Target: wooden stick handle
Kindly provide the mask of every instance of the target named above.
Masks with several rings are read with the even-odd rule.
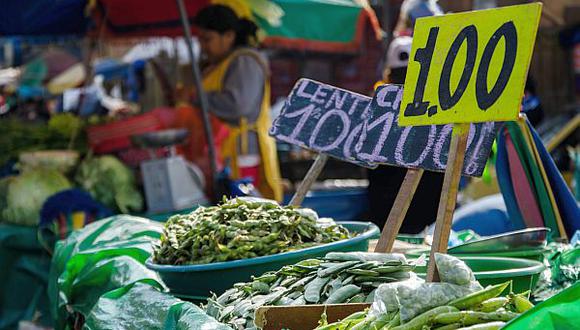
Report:
[[[376,246],[374,251],[384,253],[391,252],[397,235],[404,220],[417,188],[419,184],[424,171],[423,169],[408,169],[403,182],[396,197],[385,224],[383,228],[381,236]]]
[[[317,179],[325,165],[329,157],[325,154],[318,154],[314,162],[311,166],[306,175],[299,185],[295,193],[289,203],[289,205],[296,206],[300,206],[302,203],[307,193],[310,189],[312,185]]]
[[[461,177],[466,149],[469,130],[469,124],[455,124],[453,129],[443,185],[438,209],[434,235],[430,255],[427,273],[427,282],[434,282],[439,281],[439,277],[437,272],[434,255],[436,252],[443,253],[447,252],[449,238],[451,229],[453,213],[455,209],[459,183]]]

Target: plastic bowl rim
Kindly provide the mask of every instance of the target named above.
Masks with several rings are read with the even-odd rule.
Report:
[[[457,257],[496,257],[512,258],[521,259],[520,255],[525,256],[534,256],[543,255],[544,251],[546,250],[545,247],[534,247],[536,248],[529,249],[501,251],[483,252],[461,252],[461,253],[448,250],[448,254]],[[431,248],[415,248],[408,251],[404,253],[408,258],[413,258],[418,257],[422,254],[429,254]]]
[[[205,264],[199,264],[180,266],[168,265],[164,265],[153,263],[151,255],[146,261],[145,264],[147,268],[160,272],[167,273],[177,273],[209,271],[233,268],[244,266],[244,267],[278,261],[282,256],[290,258],[296,255],[300,255],[313,250],[327,250],[332,251],[337,248],[354,243],[370,239],[374,236],[379,233],[379,229],[373,222],[351,221],[336,221],[337,224],[346,225],[362,225],[366,226],[365,230],[359,235],[355,237],[338,241],[292,251],[284,252],[272,255],[262,256],[248,259],[244,259],[221,262]]]
[[[447,250],[450,252],[454,252],[460,250],[456,253],[462,253],[466,254],[475,252],[461,252],[461,248],[469,247],[473,245],[488,242],[495,240],[519,234],[536,233],[545,232],[546,239],[544,237],[542,245],[537,246],[543,249],[546,245],[547,238],[551,231],[551,229],[547,227],[533,227],[514,231],[507,232],[499,234],[489,236],[485,236],[482,238],[466,242],[452,247]]]
[[[481,260],[496,261],[499,259],[503,261],[508,261],[513,262],[517,264],[527,264],[527,266],[521,268],[507,269],[503,270],[485,271],[474,271],[474,274],[481,279],[493,278],[497,278],[497,275],[506,275],[500,277],[515,277],[533,275],[540,274],[545,268],[544,264],[538,261],[528,259],[516,258],[503,257],[473,256],[458,257],[461,261],[467,260]],[[423,273],[417,273],[420,274],[425,274]]]

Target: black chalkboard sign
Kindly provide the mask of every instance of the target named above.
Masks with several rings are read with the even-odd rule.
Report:
[[[398,126],[399,110],[403,93],[402,85],[384,85],[378,88],[365,117],[362,132],[356,146],[356,157],[362,161],[385,164],[409,168],[421,168],[427,170],[444,172],[445,170],[453,125],[412,126],[402,127]],[[472,124],[469,133],[463,169],[463,175],[478,177],[482,174],[498,129],[501,123],[497,122],[485,122],[487,123]]]
[[[360,137],[364,121],[365,111],[370,103],[371,98],[358,94],[308,79],[299,79],[288,98],[280,114],[274,121],[269,133],[278,140],[326,154],[336,158],[363,166],[373,168],[375,164],[357,158],[354,148]]]

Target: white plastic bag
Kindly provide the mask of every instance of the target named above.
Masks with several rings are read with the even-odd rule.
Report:
[[[480,284],[476,281],[472,271],[465,264],[455,257],[444,255],[438,257],[436,253],[435,261],[437,264],[440,277],[443,282],[435,283],[426,283],[418,278],[414,278],[401,282],[384,284],[378,287],[369,315],[377,315],[399,311],[401,322],[405,322],[411,319],[417,315],[435,307],[444,305],[453,300],[483,289]],[[466,283],[461,286],[455,283]],[[452,281],[453,283],[445,282]]]

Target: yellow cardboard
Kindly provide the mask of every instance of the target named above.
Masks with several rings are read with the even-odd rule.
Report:
[[[400,126],[413,126],[442,124],[516,120],[520,109],[520,105],[537,32],[542,6],[541,2],[529,4],[423,18],[418,19],[416,23],[401,107],[399,121]],[[416,91],[419,90],[421,65],[416,57],[418,49],[427,47],[430,33],[433,34],[436,29],[433,52],[422,51],[432,58],[424,85],[424,93],[422,99],[427,105],[428,110],[423,113],[419,110],[412,116],[407,109],[408,105],[416,105]],[[448,80],[442,79],[443,68],[447,66]],[[482,96],[477,98],[477,87]],[[450,51],[454,42],[456,51]],[[484,58],[489,64],[485,70]],[[463,88],[458,88],[461,79]],[[503,67],[503,78],[499,79]],[[440,87],[447,85],[448,91]],[[468,47],[471,55],[468,60]],[[509,52],[514,56],[506,56]],[[442,104],[448,108],[444,110]]]

